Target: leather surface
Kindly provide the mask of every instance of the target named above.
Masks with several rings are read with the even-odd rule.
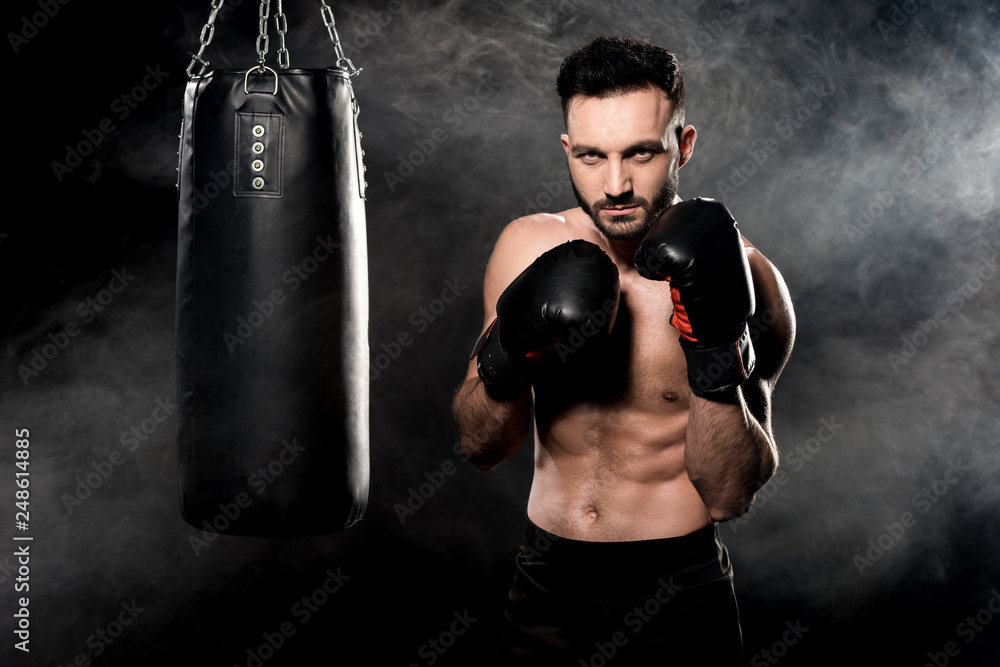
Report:
[[[710,347],[734,343],[741,337],[747,321],[754,312],[754,290],[748,261],[736,220],[723,204],[707,198],[694,198],[671,205],[648,233],[636,252],[635,265],[639,274],[647,278],[669,280],[672,291],[679,292],[680,308],[675,292],[675,311],[671,323],[687,338]]]
[[[185,520],[202,529],[206,521],[221,533],[264,536],[318,535],[343,529],[362,519],[369,490],[368,276],[362,166],[352,87],[343,70],[280,70],[278,92],[274,96],[272,76],[249,76],[249,94],[244,92],[244,70],[219,70],[191,79],[186,89],[180,151],[176,357],[181,506]],[[261,158],[264,170],[254,171],[251,160]],[[256,124],[265,128],[261,138],[251,135]],[[263,153],[253,154],[252,144],[260,139]],[[265,185],[256,189],[250,179],[262,177]]]

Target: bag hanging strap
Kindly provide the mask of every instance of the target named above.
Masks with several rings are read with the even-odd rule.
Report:
[[[212,0],[209,18],[199,36],[200,45],[197,54],[190,54],[192,58],[186,71],[189,78],[203,75],[209,64],[208,60],[204,59],[204,53],[214,37],[216,20],[225,0]],[[275,83],[277,87],[277,73],[265,66],[266,56],[269,48],[268,23],[270,16],[270,0],[261,0],[259,8],[259,31],[255,45],[258,56],[257,66],[248,70],[247,74],[256,69],[258,75],[270,70],[275,76]],[[321,16],[335,50],[338,67],[345,69],[350,77],[354,77],[361,72],[345,54],[338,35],[332,10],[325,0],[321,0]],[[287,69],[290,65],[290,58],[285,41],[287,29],[287,20],[283,11],[282,0],[277,0],[277,11],[274,16],[275,24],[280,40],[277,56],[279,69]]]

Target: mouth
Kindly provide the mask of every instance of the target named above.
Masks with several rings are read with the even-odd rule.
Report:
[[[637,206],[624,206],[606,207],[602,209],[607,215],[614,217],[628,216],[636,212],[639,207]]]

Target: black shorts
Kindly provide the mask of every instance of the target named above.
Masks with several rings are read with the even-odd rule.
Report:
[[[526,518],[524,543],[520,548],[496,664],[501,666],[592,667],[636,665],[709,665],[713,667],[740,666],[742,659],[742,640],[729,556],[715,523],[681,537],[625,542],[588,542],[558,537],[539,528]]]

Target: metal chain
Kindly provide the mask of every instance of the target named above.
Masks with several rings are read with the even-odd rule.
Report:
[[[207,22],[200,32],[200,46],[197,54],[189,54],[193,57],[186,70],[188,77],[203,75],[210,62],[202,56],[214,37],[216,17],[224,4],[224,0],[211,0],[211,11]],[[351,78],[362,72],[362,68],[357,68],[344,52],[336,27],[332,9],[325,0],[321,0],[321,15],[337,56],[337,66],[345,68]],[[256,48],[258,55],[258,72],[264,73],[264,66],[269,46],[269,37],[267,33],[267,22],[270,17],[270,0],[261,0],[259,11],[259,34],[256,41]],[[280,41],[277,57],[280,68],[287,69],[290,64],[290,57],[286,45],[287,20],[282,8],[282,0],[278,0],[275,22]],[[198,71],[194,72],[196,66]]]
[[[332,10],[327,4],[325,0],[320,0],[322,5],[321,14],[331,40],[334,46],[336,54],[338,58],[337,65],[346,69],[351,77],[355,76],[360,73],[363,69],[356,68],[352,62],[344,53],[336,28]]]
[[[187,68],[186,72],[189,77],[197,76],[201,76],[210,62],[202,58],[205,50],[214,37],[215,27],[214,23],[216,19],[217,15],[224,3],[224,0],[212,0],[211,7],[211,12],[206,24],[203,28],[200,35],[200,47],[197,54],[192,54],[192,59]],[[200,64],[200,68],[197,74],[192,73],[197,64]]]
[[[277,7],[277,12],[275,15],[275,24],[280,40],[279,48],[277,53],[279,68],[286,69],[290,66],[290,57],[286,45],[285,40],[287,28],[287,21],[282,6],[282,0],[278,0]]]
[[[267,32],[267,22],[270,16],[270,0],[261,0],[259,11],[259,33],[256,43],[256,47],[258,54],[258,69],[259,73],[263,74],[265,70],[265,65],[264,65],[269,44],[269,38]]]

